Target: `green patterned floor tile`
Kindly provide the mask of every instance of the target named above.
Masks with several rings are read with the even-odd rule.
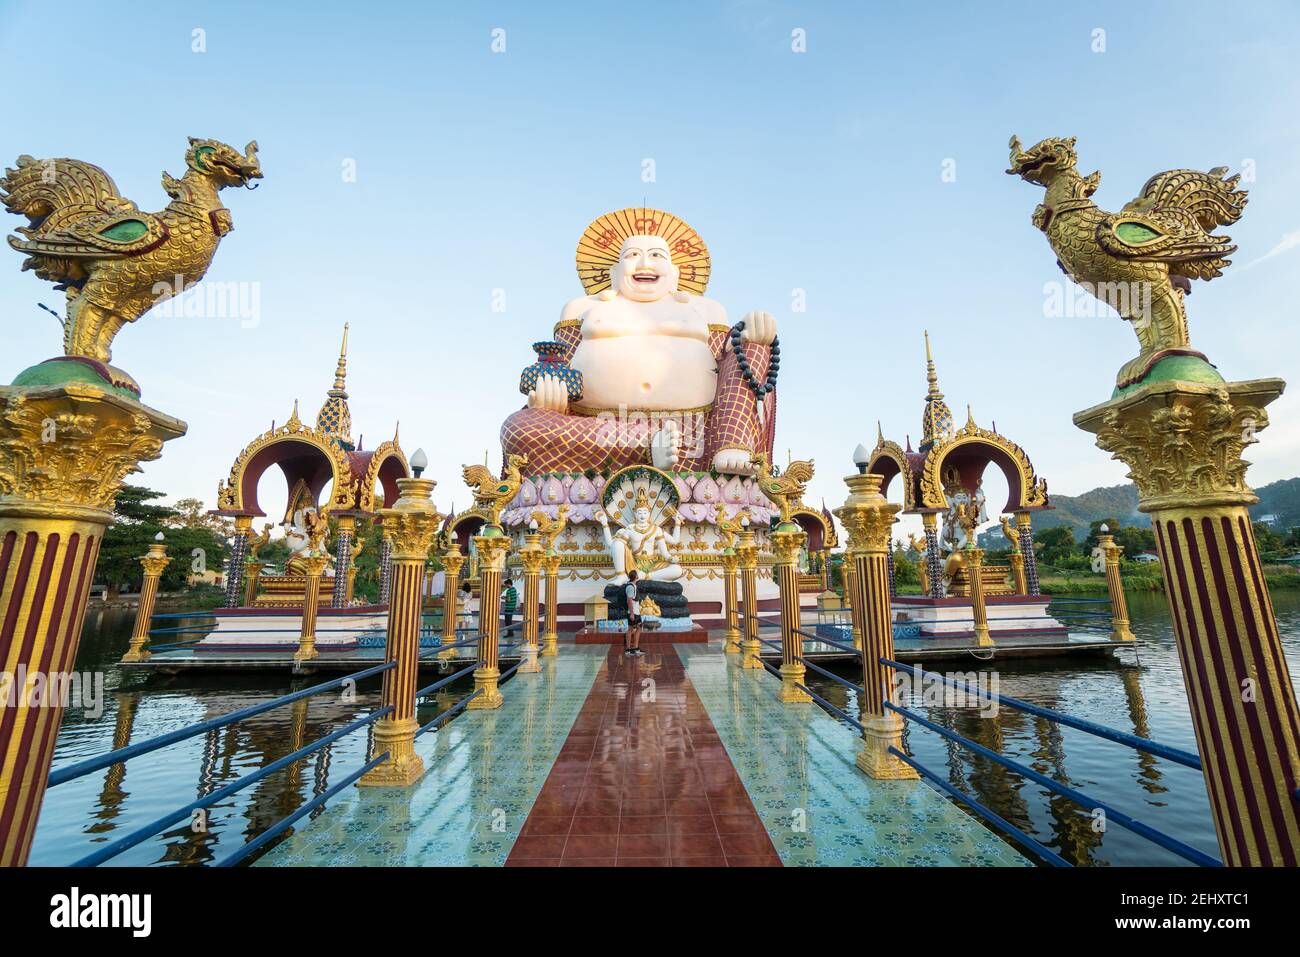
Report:
[[[860,740],[854,732],[813,704],[787,706],[779,700],[780,681],[765,670],[741,670],[738,656],[725,656],[718,644],[676,646],[690,680],[707,711],[781,859],[788,866],[1023,866],[1031,863],[1014,848],[956,807],[942,794],[922,781],[872,781],[854,766]]]
[[[606,647],[562,645],[559,657],[541,659],[543,672],[535,675],[518,674],[501,688],[505,700],[500,710],[464,712],[442,729],[422,735],[415,745],[428,770],[411,789],[350,788],[338,795],[321,816],[301,827],[255,863],[267,866],[502,866],[607,656]]]

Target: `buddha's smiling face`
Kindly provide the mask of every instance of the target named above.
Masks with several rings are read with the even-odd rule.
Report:
[[[679,271],[672,261],[667,243],[658,236],[630,236],[623,242],[618,263],[614,267],[611,278],[613,287],[620,295],[636,301],[647,302],[655,301],[677,290]]]
[[[648,525],[650,521],[650,511],[646,508],[642,507],[635,509],[634,514],[635,524],[638,529],[642,529]]]

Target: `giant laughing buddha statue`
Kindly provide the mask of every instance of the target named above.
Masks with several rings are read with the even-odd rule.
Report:
[[[577,270],[587,294],[570,301],[563,309],[552,340],[535,344],[540,361],[524,371],[520,386],[528,405],[507,418],[501,432],[504,453],[527,456],[530,473],[579,472],[648,464],[660,469],[752,474],[751,455],[771,451],[775,409],[774,389],[779,361],[775,319],[768,312],[752,311],[733,327],[720,304],[703,296],[710,270],[709,252],[695,231],[674,215],[655,209],[631,208],[603,215],[588,227],[577,246]]]

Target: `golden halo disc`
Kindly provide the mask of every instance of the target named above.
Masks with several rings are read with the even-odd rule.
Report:
[[[594,295],[610,287],[610,269],[617,262],[621,244],[629,235],[653,235],[663,238],[669,247],[673,263],[680,271],[679,288],[698,295],[704,294],[710,273],[710,259],[707,247],[693,228],[671,213],[647,207],[630,207],[602,215],[591,223],[580,238],[576,252],[576,264],[579,278],[587,294]]]

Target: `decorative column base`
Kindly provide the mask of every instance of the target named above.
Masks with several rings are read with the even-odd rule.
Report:
[[[724,634],[724,652],[728,654],[741,654],[740,632],[738,628],[730,628]]]
[[[518,674],[532,674],[541,672],[540,659],[539,661],[540,651],[539,646],[520,646],[521,664],[518,670]]]
[[[424,773],[423,759],[414,751],[414,739],[419,727],[418,721],[413,718],[398,720],[383,718],[376,722],[373,735],[374,749],[376,753],[388,752],[389,757],[383,763],[367,772],[358,782],[358,786],[385,787],[407,787],[415,783]]]
[[[806,672],[804,665],[797,663],[784,664],[779,668],[782,680],[781,701],[788,704],[801,703],[811,703],[813,700],[809,694],[796,686],[804,684]]]
[[[869,717],[863,721],[862,746],[856,760],[856,766],[871,778],[879,780],[918,780],[920,774],[889,751],[891,747],[903,751],[903,720],[892,712],[883,716]]]
[[[499,708],[503,703],[503,697],[498,687],[500,672],[498,668],[479,667],[474,671],[475,692],[483,692],[471,700],[467,706],[467,710],[490,710]]]

